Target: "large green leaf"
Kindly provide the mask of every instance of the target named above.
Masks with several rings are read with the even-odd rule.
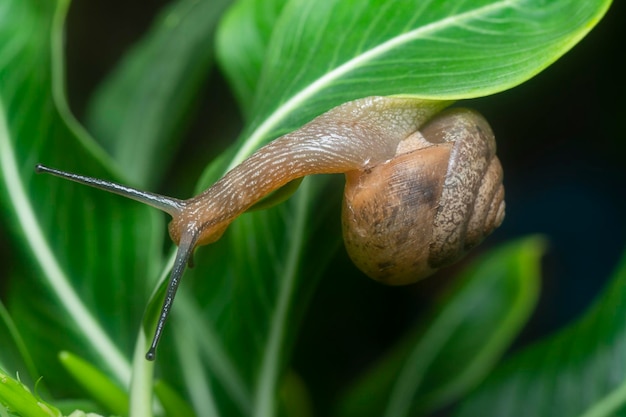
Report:
[[[563,0],[547,2],[536,0],[499,0],[415,2],[411,0],[384,2],[378,0],[309,2],[305,0],[292,0],[285,5],[275,23],[257,83],[250,112],[251,122],[233,164],[238,162],[261,144],[283,132],[293,130],[320,113],[348,100],[371,95],[411,94],[426,98],[453,100],[488,95],[510,88],[532,77],[567,51],[593,27],[607,10],[610,1]],[[238,54],[220,52],[223,68],[238,70],[230,75],[241,83],[243,73],[257,74],[259,62],[254,54],[246,64]],[[222,38],[235,39],[249,26],[249,20],[240,7],[230,19],[225,19],[220,32]]]
[[[562,416],[595,417],[622,416],[626,407],[626,362],[623,355],[626,350],[626,326],[624,320],[626,314],[626,252],[616,271],[611,284],[584,316],[557,334],[526,349],[502,365],[485,383],[480,389],[463,404],[457,416],[474,416],[478,413],[482,416]]]
[[[166,170],[181,137],[180,133],[188,121],[195,100],[201,91],[207,78],[213,55],[213,35],[218,19],[230,0],[181,0],[173,3],[162,12],[144,38],[126,54],[125,58],[98,89],[91,103],[88,116],[88,127],[111,155],[121,170],[135,183],[144,187],[157,185]]]
[[[540,277],[539,263],[543,245],[542,240],[534,237],[505,245],[488,253],[459,277],[458,288],[438,303],[436,310],[425,316],[423,322],[396,347],[358,381],[341,404],[335,415],[344,417],[355,416],[404,416],[422,415],[434,408],[450,403],[458,398],[485,376],[525,323],[536,301]]]
[[[47,382],[61,391],[67,384],[67,375],[57,366],[56,353],[62,349],[78,350],[122,384],[128,384],[130,378],[129,357],[145,302],[160,267],[160,250],[164,224],[151,211],[125,200],[43,176],[35,176],[34,165],[41,162],[105,178],[115,175],[107,157],[71,117],[63,96],[62,48],[62,25],[67,2],[20,1],[2,1],[0,17],[0,153],[0,199],[4,220],[30,262],[12,274],[10,293],[6,295],[7,307],[15,322],[29,324],[20,326],[21,333]]]

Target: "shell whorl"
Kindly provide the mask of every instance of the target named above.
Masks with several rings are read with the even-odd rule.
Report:
[[[495,137],[487,121],[477,112],[465,109],[454,109],[443,113],[422,129],[422,134],[431,142],[439,142],[454,143],[449,161],[448,168],[438,209],[434,219],[433,236],[431,247],[430,265],[434,267],[443,266],[453,262],[470,249],[478,244],[502,222],[504,215],[504,193],[501,164],[495,154],[496,148]]]
[[[354,263],[370,277],[394,285],[410,283],[432,274],[439,268],[457,260],[501,224],[504,216],[504,195],[501,166],[495,154],[495,141],[492,131],[485,119],[477,113],[466,109],[452,109],[439,114],[399,146],[399,154],[391,160],[365,171],[347,173],[343,210],[343,232],[347,250]]]

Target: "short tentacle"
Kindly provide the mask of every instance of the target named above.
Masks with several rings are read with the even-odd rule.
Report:
[[[174,264],[167,288],[166,293],[150,347],[145,356],[147,360],[153,361],[156,357],[156,350],[159,342],[162,335],[164,326],[169,316],[170,311],[178,288],[183,274],[187,265],[191,259],[199,236],[199,229],[194,225],[189,225],[185,232],[181,236]]]

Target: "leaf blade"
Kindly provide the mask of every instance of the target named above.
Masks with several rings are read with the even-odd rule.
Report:
[[[98,88],[88,107],[87,124],[128,177],[143,187],[155,186],[164,173],[188,122],[195,102],[204,84],[213,61],[213,34],[219,17],[230,0],[208,1],[180,0],[167,6],[155,21],[147,34],[125,56],[118,66]]]
[[[216,37],[216,51],[218,55],[218,61],[227,75],[237,97],[240,107],[247,116],[249,114],[260,76],[264,58],[273,30],[273,26],[278,18],[286,2],[281,0],[259,2],[255,0],[237,1],[226,14],[220,23]]]
[[[626,368],[622,359],[623,349],[626,343],[622,321],[617,317],[622,317],[626,308],[623,289],[626,282],[626,257],[625,253],[610,284],[593,305],[581,318],[552,336],[530,346],[517,354],[496,370],[475,393],[462,404],[456,415],[461,416],[471,415],[478,408],[484,416],[506,414],[513,416],[542,416],[552,415],[556,412],[563,416],[611,416],[626,405]]]
[[[512,242],[484,255],[460,274],[454,290],[440,301],[434,309],[395,347],[376,364],[354,385],[340,404],[335,416],[354,416],[381,415],[390,416],[425,415],[458,398],[484,377],[511,342],[528,318],[537,298],[539,276],[539,262],[544,246],[543,238],[531,237]]]
[[[270,138],[294,129],[326,110],[346,101],[371,95],[407,94],[438,100],[454,100],[491,94],[514,86],[534,76],[564,53],[583,37],[601,18],[610,4],[608,0],[592,2],[568,1],[552,2],[548,8],[534,0],[485,0],[461,3],[449,1],[415,7],[412,1],[395,2],[393,8],[385,8],[386,16],[371,16],[372,10],[379,10],[377,1],[361,2],[356,10],[336,0],[310,5],[294,0],[287,4],[280,15],[266,54],[249,128],[244,135],[247,139],[234,159],[231,168]],[[368,40],[358,37],[363,32],[369,35]],[[281,89],[276,89],[276,80],[281,80]],[[467,25],[475,21],[479,23],[476,27]],[[388,29],[387,21],[394,22]]]
[[[105,333],[91,312],[86,307],[70,283],[70,279],[57,261],[56,257],[38,222],[31,203],[24,186],[19,180],[20,176],[15,161],[15,155],[10,146],[11,139],[4,118],[4,112],[0,101],[0,149],[2,154],[1,165],[9,200],[13,202],[20,227],[29,238],[27,243],[34,254],[41,268],[45,271],[47,280],[59,299],[63,300],[63,306],[71,317],[80,318],[76,323],[86,337],[103,350],[99,352],[106,360],[120,380],[129,380],[128,363],[123,357],[119,350]]]
[[[110,412],[116,415],[128,415],[129,405],[128,394],[112,381],[101,371],[82,358],[67,351],[64,351],[59,354],[59,360],[63,365],[84,389],[90,393],[93,399]]]
[[[31,348],[40,370],[52,387],[63,390],[69,380],[56,360],[56,352],[64,348],[84,353],[124,385],[130,380],[130,366],[125,349],[132,344],[141,309],[138,304],[125,302],[132,297],[144,298],[150,285],[143,277],[153,278],[159,266],[161,235],[159,219],[145,209],[94,191],[44,176],[35,177],[34,165],[39,162],[104,178],[113,176],[112,164],[100,147],[91,139],[71,115],[64,97],[62,54],[64,18],[69,2],[60,0],[43,4],[31,1],[4,1],[0,22],[0,38],[10,40],[0,44],[0,179],[0,204],[15,241],[33,261],[11,285],[6,304],[13,317],[33,324],[22,329],[25,341]],[[140,243],[130,238],[135,232],[146,239]]]

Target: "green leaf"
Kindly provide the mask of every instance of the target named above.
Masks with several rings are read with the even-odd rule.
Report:
[[[159,16],[148,33],[126,55],[124,59],[97,90],[88,112],[88,127],[112,156],[119,167],[135,183],[143,187],[153,187],[164,174],[193,111],[193,106],[207,79],[213,56],[213,35],[218,19],[230,0],[180,0],[169,5]]]
[[[129,401],[127,393],[114,382],[110,380],[108,376],[85,360],[69,352],[65,351],[59,354],[59,359],[63,365],[75,379],[97,402],[111,413],[117,415],[128,415]]]
[[[13,412],[22,417],[60,417],[62,413],[54,407],[44,402],[40,399],[34,396],[26,386],[20,382],[12,378],[0,369],[0,414],[5,407],[9,411]]]
[[[163,381],[155,381],[155,392],[162,404],[168,416],[182,416],[195,417],[194,411],[184,399],[180,397],[176,391]]]
[[[63,22],[68,3],[64,2],[3,1],[0,19],[0,80],[0,205],[7,228],[30,261],[23,275],[14,277],[6,297],[6,305],[13,319],[30,324],[19,329],[48,384],[63,392],[71,381],[56,360],[56,353],[64,348],[79,352],[123,385],[130,381],[129,356],[146,299],[160,265],[163,224],[153,211],[116,197],[50,177],[35,176],[34,165],[41,162],[72,171],[104,178],[115,177],[110,160],[72,118],[63,95],[62,52]]]
[[[153,417],[153,411],[154,401],[153,394],[153,385],[155,364],[154,361],[146,361],[145,356],[147,343],[147,336],[143,331],[139,331],[133,357],[132,379],[129,392],[130,390],[129,416]]]
[[[218,30],[216,41],[216,45],[219,61],[223,66],[224,73],[228,76],[243,113],[249,115],[255,94],[268,45],[273,32],[276,21],[287,1],[283,0],[268,0],[264,1],[252,0],[240,0],[235,3],[221,21]]]
[[[482,0],[469,2],[447,1],[416,3],[410,0],[383,2],[372,0],[348,3],[337,0],[318,2],[292,0],[285,5],[275,23],[254,95],[254,102],[249,112],[251,120],[238,153],[231,167],[268,140],[298,127],[324,111],[349,100],[372,95],[408,94],[430,99],[453,100],[488,95],[514,87],[538,73],[575,45],[600,20],[611,1],[564,0],[547,2],[536,0]],[[225,69],[237,68],[229,76],[245,84],[244,75],[247,70],[256,75],[259,57],[254,53],[246,64],[240,54],[220,52],[219,56]],[[220,37],[231,40],[244,37],[241,33],[250,20],[243,18],[220,29]],[[246,2],[249,8],[262,8],[251,2]]]
[[[38,380],[40,374],[29,350],[23,339],[17,326],[4,305],[0,300],[0,332],[3,336],[0,340],[0,367],[10,372],[22,375],[22,381],[28,378],[29,383],[33,383]],[[38,391],[43,394],[47,393],[47,388],[42,382],[38,382]]]
[[[484,377],[515,337],[528,318],[536,301],[540,277],[540,260],[544,245],[543,239],[531,237],[505,245],[484,255],[457,278],[457,287],[439,302],[434,310],[396,347],[362,377],[350,391],[335,415],[342,416],[389,416],[422,415],[457,399]]]
[[[463,403],[457,416],[474,416],[478,413],[482,416],[529,416],[598,417],[622,415],[626,402],[626,363],[623,358],[626,347],[626,327],[623,319],[626,315],[626,254],[625,252],[610,285],[583,317],[556,334],[525,349],[499,367],[471,397]]]
[[[175,344],[185,340],[185,349],[178,348],[180,367],[180,372],[186,380],[186,385],[194,395],[193,397],[197,410],[208,410],[214,406],[215,399],[210,396],[210,390],[201,389],[209,384],[207,375],[199,371],[200,367],[194,361],[196,355],[206,365],[207,371],[218,382],[241,413],[245,415],[250,414],[252,406],[251,394],[247,385],[243,380],[234,363],[232,356],[226,351],[222,341],[212,323],[202,318],[202,312],[196,300],[191,297],[188,292],[183,290],[179,296],[182,301],[182,306],[174,315],[175,325]],[[199,327],[203,332],[196,332]],[[192,351],[195,355],[190,354]]]

